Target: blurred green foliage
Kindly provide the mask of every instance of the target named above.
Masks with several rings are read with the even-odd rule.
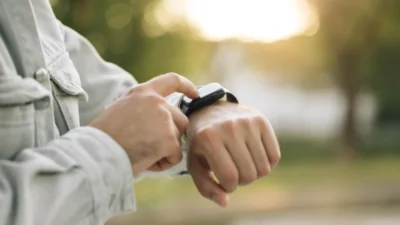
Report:
[[[341,1],[327,0],[328,1],[315,0],[314,2],[320,7],[321,29],[319,33],[327,42],[328,50],[325,55],[330,55],[335,57],[336,63],[330,63],[338,68],[338,72],[337,77],[346,76],[341,78],[344,83],[349,76],[355,77],[352,82],[356,82],[356,84],[351,84],[357,89],[369,88],[373,91],[378,101],[379,106],[378,111],[378,124],[396,123],[400,123],[400,96],[396,90],[400,85],[399,67],[400,51],[399,45],[400,37],[400,19],[399,15],[400,11],[400,2],[395,0],[387,0],[383,1],[369,0]],[[346,74],[346,67],[353,66],[353,74]],[[346,89],[346,84],[342,84]]]
[[[53,8],[58,18],[66,25],[71,27],[90,40],[105,60],[107,60],[117,64],[134,75],[137,80],[141,82],[145,81],[153,77],[164,73],[173,71],[189,77],[193,77],[193,75],[204,71],[208,62],[207,58],[212,48],[212,44],[206,44],[190,37],[190,29],[185,29],[184,21],[182,21],[182,28],[163,32],[157,35],[152,34],[162,31],[162,27],[158,26],[154,20],[154,10],[160,0],[147,0],[143,1],[135,0],[60,0],[53,3]]]
[[[400,96],[398,90],[400,86],[400,66],[399,62],[400,56],[400,31],[399,27],[400,23],[400,2],[395,0],[388,0],[382,1],[370,0],[339,1],[335,0],[312,0],[318,9],[321,22],[320,30],[314,38],[323,41],[325,49],[325,55],[331,56],[327,64],[338,82],[338,86],[342,88],[347,100],[347,111],[343,129],[343,143],[350,149],[361,148],[364,155],[369,155],[378,149],[384,149],[392,153],[398,153],[398,148],[400,143],[398,130],[400,126]],[[376,123],[374,131],[366,137],[360,137],[356,130],[356,114],[355,107],[358,95],[361,90],[369,90],[374,94],[378,105]],[[384,154],[383,150],[377,153]]]
[[[314,36],[299,36],[269,44],[261,43],[234,43],[245,48],[247,62],[262,71],[274,72],[298,85],[302,85],[306,88],[324,88],[325,83],[333,83],[341,89],[346,99],[347,112],[344,120],[341,139],[332,141],[336,149],[343,149],[346,157],[351,157],[360,147],[366,155],[369,149],[396,149],[400,144],[398,130],[400,126],[400,96],[399,92],[400,82],[400,1],[394,0],[308,0],[317,11],[319,16],[319,29]],[[90,40],[105,59],[117,64],[133,74],[138,81],[142,82],[160,74],[172,71],[196,80],[199,74],[208,74],[210,70],[210,63],[220,43],[201,40],[195,37],[193,30],[182,20],[173,27],[166,28],[157,23],[166,22],[154,11],[162,0],[52,0],[54,10],[57,16],[64,24],[73,28]],[[366,137],[361,137],[356,130],[356,107],[358,93],[363,90],[369,90],[374,94],[378,104],[377,124],[373,133]]]
[[[256,44],[250,48],[251,62],[255,63],[259,68],[269,71],[279,70],[280,74],[288,75],[291,80],[300,80],[304,83],[314,83],[314,87],[322,87],[327,78],[321,78],[323,74],[329,74],[333,81],[341,90],[346,99],[346,110],[340,142],[343,156],[348,158],[355,157],[360,147],[365,151],[372,148],[395,149],[400,145],[399,133],[392,131],[400,128],[400,96],[399,92],[400,82],[400,66],[399,62],[400,56],[400,1],[392,0],[379,1],[375,0],[356,0],[352,1],[336,0],[309,0],[310,3],[316,7],[319,17],[319,30],[313,37],[296,37],[289,40],[284,40],[274,44],[261,46]],[[357,131],[356,105],[360,91],[370,90],[374,95],[378,103],[377,122],[374,133],[366,137],[360,137]]]
[[[371,68],[367,72],[370,77],[371,88],[373,89],[376,96],[379,101],[379,107],[378,120],[381,124],[390,125],[395,123],[400,124],[400,96],[399,92],[400,82],[400,41],[390,41],[392,42],[380,43],[371,55],[370,64],[367,65]]]

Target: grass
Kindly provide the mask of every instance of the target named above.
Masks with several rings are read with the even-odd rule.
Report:
[[[115,222],[108,225],[142,224],[151,225],[173,225],[183,224],[187,225],[214,224],[222,225],[229,224],[236,218],[258,214],[262,215],[292,210],[332,208],[350,209],[354,207],[371,205],[390,206],[398,206],[400,199],[397,189],[400,185],[398,173],[400,167],[399,142],[395,139],[384,141],[366,138],[363,142],[362,149],[357,160],[351,164],[344,164],[337,159],[338,142],[334,140],[304,140],[279,138],[283,155],[280,163],[268,177],[259,180],[248,186],[240,188],[231,195],[231,203],[228,209],[221,209],[199,195],[190,177],[144,179],[135,185],[135,190],[138,209],[136,213],[122,217],[116,218]]]
[[[326,159],[324,160],[310,160],[300,159],[296,162],[288,162],[282,161],[280,165],[267,177],[255,182],[251,185],[240,189],[237,194],[248,194],[255,190],[264,189],[292,189],[312,187],[321,187],[365,185],[384,183],[389,183],[398,181],[398,171],[400,171],[400,157],[383,157],[374,159],[370,158],[360,160],[351,165],[343,165],[333,160]],[[180,199],[184,196],[197,198],[198,194],[196,189],[193,184],[189,176],[184,178],[170,178],[146,179],[136,184],[136,193],[139,207],[147,206],[165,202],[172,202],[176,199]]]
[[[296,161],[290,160],[283,160],[280,164],[269,176],[246,187],[240,188],[231,196],[232,204],[227,210],[220,209],[200,196],[189,177],[181,178],[146,179],[136,184],[136,197],[139,210],[135,213],[124,217],[115,218],[109,225],[141,224],[152,225],[173,225],[183,224],[187,225],[214,224],[222,225],[229,224],[236,218],[253,215],[270,213],[277,213],[281,210],[300,210],[309,207],[323,208],[327,206],[313,206],[300,202],[300,208],[280,208],[285,204],[298,201],[292,197],[300,196],[301,200],[310,200],[315,202],[320,195],[313,195],[314,190],[320,194],[329,196],[345,198],[350,193],[340,192],[347,189],[358,190],[377,184],[389,186],[395,183],[399,185],[398,172],[400,168],[400,156],[390,156],[392,157],[363,158],[350,165],[341,164],[331,158],[318,159],[314,158],[308,159],[300,158]],[[339,208],[351,208],[357,206],[345,201]],[[260,201],[263,206],[268,205],[269,200],[272,208],[257,208]],[[329,194],[326,190],[335,191]],[[335,202],[332,207],[338,207]],[[378,194],[373,191],[372,195]]]

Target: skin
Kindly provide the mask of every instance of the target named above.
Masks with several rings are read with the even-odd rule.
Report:
[[[266,118],[259,112],[253,109],[240,105],[221,101],[214,105],[205,108],[191,115],[188,130],[187,130],[190,147],[188,154],[188,169],[198,190],[202,196],[212,200],[221,206],[226,207],[228,204],[228,194],[236,190],[238,186],[245,186],[260,178],[267,176],[278,163],[281,156],[278,141],[270,124]],[[218,182],[213,179],[213,175],[217,178]]]
[[[188,119],[177,107],[169,105],[164,97],[178,91],[191,98],[197,98],[198,94],[195,85],[185,78],[174,73],[170,73],[165,75],[159,76],[137,86],[109,107],[89,125],[99,129],[108,134],[125,149],[131,162],[134,176],[146,170],[157,171],[165,170],[175,165],[181,161],[182,157],[180,138],[185,131],[188,133],[189,149],[187,163],[189,171],[197,188],[201,195],[224,207],[228,206],[228,194],[234,192],[238,187],[247,185],[258,179],[267,176],[280,160],[280,152],[278,142],[271,126],[267,119],[259,112],[239,104],[228,103],[224,100],[195,112]],[[213,179],[213,175],[217,178],[218,182]]]
[[[195,86],[187,79],[174,73],[170,73],[152,79],[135,87],[131,91],[107,108],[99,117],[92,121],[89,125],[94,127],[103,131],[113,138],[126,152],[131,162],[134,176],[148,169],[159,170],[165,170],[180,162],[182,158],[180,142],[180,138],[182,134],[188,126],[188,118],[178,109],[172,106],[166,102],[164,97],[176,92],[180,92],[195,98],[199,96]]]

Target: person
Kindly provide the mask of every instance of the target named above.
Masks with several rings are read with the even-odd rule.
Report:
[[[80,35],[57,20],[47,0],[0,0],[0,224],[23,225],[103,224],[110,217],[135,210],[134,182],[147,175],[161,173],[167,176],[174,176],[187,169],[201,195],[224,207],[228,204],[228,194],[233,192],[239,186],[244,186],[268,174],[277,164],[280,158],[278,142],[270,123],[258,111],[222,100],[195,112],[188,119],[177,107],[183,96],[198,98],[198,92],[194,84],[182,76],[170,73],[156,77],[139,85],[131,75],[117,66],[103,60],[88,41]],[[213,173],[219,182],[213,179]]]

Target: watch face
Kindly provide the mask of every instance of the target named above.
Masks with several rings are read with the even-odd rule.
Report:
[[[209,95],[217,92],[221,90],[223,88],[217,83],[210,83],[198,89],[199,94],[200,98],[203,98]],[[193,100],[185,96],[182,100],[189,104]]]

